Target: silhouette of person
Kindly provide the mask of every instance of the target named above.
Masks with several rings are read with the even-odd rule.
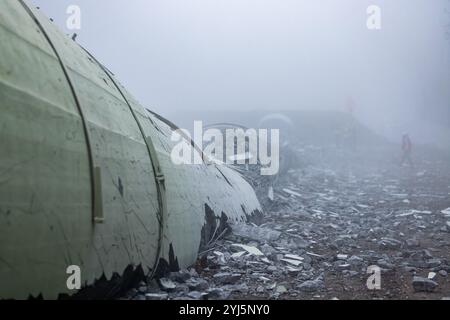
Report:
[[[412,143],[408,133],[404,133],[403,135],[402,142],[402,153],[403,151],[402,159],[400,164],[402,167],[405,163],[406,162],[411,166],[413,166],[412,157],[411,158],[412,150]]]

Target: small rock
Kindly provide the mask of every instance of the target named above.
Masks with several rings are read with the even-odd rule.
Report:
[[[276,287],[276,283],[271,283],[273,284],[268,284],[266,287],[267,290],[274,290]]]
[[[348,255],[344,254],[338,254],[337,257],[338,260],[346,260],[348,259]]]
[[[426,278],[420,277],[415,276],[412,281],[413,287],[416,292],[432,292],[439,286],[436,282]]]
[[[291,254],[286,254],[285,257],[287,259],[294,260],[303,261],[304,259],[304,258],[297,255]]]
[[[272,273],[273,272],[277,271],[279,269],[277,267],[273,266],[268,266],[267,269],[267,271]]]
[[[276,254],[276,250],[271,246],[267,244],[264,244],[261,248],[260,250],[267,256],[269,257],[270,256],[274,254]]]
[[[435,268],[440,266],[442,262],[441,261],[440,259],[430,259],[428,260],[427,261],[427,267],[430,268]]]
[[[302,261],[298,260],[288,259],[284,258],[279,261],[282,261],[292,265],[296,266],[296,267],[302,264]]]
[[[144,293],[148,292],[148,287],[146,286],[140,286],[137,291],[140,293]]]
[[[240,248],[248,252],[249,254],[257,256],[264,256],[264,255],[259,249],[254,246],[250,246],[241,244],[233,244],[232,247],[239,248]]]
[[[350,277],[354,277],[360,274],[356,271],[349,270],[351,271],[348,272],[348,276]]]
[[[305,263],[301,266],[299,267],[302,267],[303,270],[308,271],[312,269],[312,267],[310,263]]]
[[[146,286],[144,287],[140,287],[139,290],[135,289],[134,288],[128,291],[127,295],[131,297],[133,297],[139,293],[143,293],[147,292],[147,288]],[[141,289],[145,289],[143,290],[141,292]]]
[[[434,272],[429,272],[428,277],[428,279],[433,280],[435,279],[437,274]]]
[[[196,268],[190,268],[188,271],[192,278],[193,277],[197,277],[199,276],[196,270],[194,269]]]
[[[186,285],[188,286],[190,290],[197,291],[202,291],[207,289],[208,287],[208,283],[206,280],[202,279],[197,279],[191,278],[186,281]]]
[[[408,248],[416,248],[420,246],[420,242],[416,239],[408,239],[407,241],[406,239],[406,244]]]
[[[347,270],[351,268],[351,265],[342,261],[343,260],[341,260],[337,261],[334,265],[335,269],[343,271],[343,270]]]
[[[267,228],[263,228],[245,224],[236,224],[232,226],[232,230],[234,234],[240,237],[261,242],[268,241],[275,241],[279,239],[281,232],[277,231]]]
[[[434,258],[433,257],[433,256],[430,251],[431,250],[426,249],[425,248],[422,252],[425,258],[430,259]]]
[[[416,273],[418,271],[417,268],[409,266],[404,266],[403,269],[406,272]]]
[[[234,284],[238,282],[241,277],[241,275],[239,274],[232,274],[227,272],[223,272],[223,273],[214,274],[213,279],[221,284],[225,285],[228,284]]]
[[[279,286],[277,286],[276,289],[276,293],[281,294],[283,294],[287,292],[287,288],[285,286],[281,285]]]
[[[207,293],[195,291],[190,292],[187,296],[192,299],[197,300],[201,300],[205,299],[208,295]]]
[[[243,258],[242,257],[247,253],[244,251],[238,251],[240,252],[233,253],[231,256],[231,258],[235,260],[239,260]]]
[[[227,289],[231,290],[232,292],[236,292],[247,293],[249,289],[247,284],[245,283],[241,283],[243,284],[235,285],[231,285],[227,286]]]
[[[299,285],[298,288],[300,291],[307,292],[314,292],[321,289],[324,285],[323,281],[318,279],[314,280],[312,280],[306,281]]]
[[[208,299],[217,300],[224,300],[228,298],[229,296],[229,292],[221,288],[211,288],[206,291],[208,295]]]
[[[171,280],[167,278],[161,278],[159,281],[161,288],[166,291],[170,291],[175,289],[176,288],[176,284]]]
[[[145,294],[145,299],[148,300],[167,300],[168,298],[168,294],[166,293],[149,293]]]
[[[395,268],[395,265],[394,265],[388,261],[385,260],[385,259],[381,259],[377,261],[377,265],[382,268],[384,269],[391,270]]]
[[[354,255],[352,256],[348,259],[348,263],[349,263],[353,266],[359,266],[363,264],[364,262],[365,261],[361,258],[357,256]]]
[[[177,272],[171,272],[169,275],[169,279],[180,283],[184,283],[189,279],[191,278],[191,274],[187,271],[181,271]]]
[[[386,249],[393,250],[400,249],[402,244],[401,242],[395,239],[389,238],[382,238],[381,241],[378,242],[379,247],[382,249]]]

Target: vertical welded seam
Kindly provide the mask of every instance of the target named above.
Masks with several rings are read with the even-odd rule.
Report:
[[[158,220],[159,224],[159,228],[158,243],[155,263],[152,270],[152,274],[155,274],[159,262],[163,239],[164,231],[164,218],[167,213],[167,203],[165,181],[165,177],[161,167],[157,153],[151,137],[146,135],[142,125],[135,111],[114,78],[110,73],[90,52],[83,48],[83,49],[98,65],[108,77],[114,85],[128,106],[133,117],[140,131],[146,145],[150,160],[154,172],[157,189],[159,209],[160,209]]]
[[[95,218],[95,204],[96,197],[95,188],[96,190],[95,177],[93,155],[91,147],[91,141],[88,128],[84,114],[82,109],[81,104],[77,96],[76,91],[73,84],[68,71],[64,63],[55,46],[52,42],[48,34],[43,26],[33,12],[23,0],[18,0],[25,9],[41,31],[51,47],[60,64],[74,98],[75,103],[79,112],[82,123],[86,141],[89,164],[90,169],[91,191],[91,199],[92,215],[93,221]]]

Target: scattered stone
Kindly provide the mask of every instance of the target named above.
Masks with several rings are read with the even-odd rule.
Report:
[[[177,272],[172,272],[169,274],[169,278],[170,280],[175,281],[179,283],[184,283],[189,279],[191,278],[191,274],[187,271],[181,271]]]
[[[208,295],[207,294],[208,299],[215,300],[224,300],[228,298],[230,293],[221,288],[211,288],[206,291]]]
[[[141,286],[137,289],[138,290],[134,289],[136,295],[139,291],[139,293],[144,293],[148,292],[148,287],[146,286]]]
[[[435,279],[437,274],[434,272],[429,272],[428,277],[428,279],[433,280]]]
[[[427,263],[427,267],[430,268],[435,268],[440,266],[442,262],[441,261],[440,259],[430,259],[425,263]]]
[[[408,239],[407,241],[406,239],[406,244],[408,248],[416,248],[420,246],[420,244],[418,240],[416,239]]]
[[[170,291],[175,289],[176,288],[176,284],[171,280],[167,278],[161,278],[159,281],[161,288],[165,291]]]
[[[395,268],[395,265],[384,259],[381,259],[377,261],[377,265],[383,269],[391,270]]]
[[[347,270],[351,268],[351,265],[345,261],[341,260],[339,260],[334,263],[334,267],[335,269],[340,271]]]
[[[267,272],[268,271],[272,273],[278,270],[278,268],[274,266],[268,266],[267,268]]]
[[[168,298],[168,294],[166,293],[149,293],[145,294],[145,299],[148,300],[167,300]]]
[[[413,287],[416,292],[432,292],[438,287],[438,283],[432,280],[426,278],[415,276],[412,283]]]
[[[295,260],[302,261],[304,260],[304,258],[297,255],[290,254],[286,254],[285,257],[286,258],[291,260]]]
[[[232,246],[241,248],[242,249],[248,252],[249,254],[257,256],[264,256],[264,254],[257,248],[253,246],[251,246],[240,244],[233,244]]]
[[[401,248],[402,243],[399,241],[395,239],[389,238],[382,238],[381,241],[378,242],[379,246],[381,249],[396,250]]]
[[[350,277],[354,277],[360,274],[359,273],[359,272],[351,270],[349,270],[346,275],[348,275]]]
[[[186,281],[186,285],[188,286],[190,290],[197,291],[203,291],[207,289],[208,287],[208,283],[206,280],[202,279],[195,279],[191,278]]]
[[[416,292],[435,292],[440,278],[443,294],[450,289],[446,280],[450,271],[448,249],[450,245],[450,208],[441,211],[433,208],[436,203],[444,203],[450,193],[450,187],[440,192],[439,187],[450,180],[450,172],[443,174],[430,167],[426,175],[415,177],[411,182],[410,176],[395,166],[385,172],[381,171],[367,175],[352,168],[353,174],[326,169],[313,163],[301,169],[292,170],[286,175],[280,175],[275,182],[258,180],[254,185],[262,190],[261,204],[267,213],[258,222],[262,225],[248,224],[231,225],[233,232],[221,235],[195,268],[169,274],[161,280],[140,284],[127,293],[125,299],[179,299],[192,300],[215,299],[239,299],[253,297],[264,299],[305,298],[304,293],[310,293],[312,299],[327,299],[332,297],[372,299],[373,294],[360,285],[368,279],[367,266],[379,266],[382,272],[394,276],[400,287],[411,285]],[[380,291],[379,299],[411,298],[398,295],[405,291],[392,289]],[[271,183],[273,200],[264,202]],[[325,289],[324,278],[317,275],[324,274],[333,285]]]
[[[232,230],[235,235],[245,238],[262,242],[268,241],[269,242],[278,240],[281,234],[281,232],[267,228],[258,227],[246,224],[232,224]]]
[[[349,263],[353,266],[362,266],[360,265],[364,264],[364,260],[360,257],[356,256],[352,256],[348,259],[348,263]]]
[[[300,268],[296,268],[289,266],[288,265],[286,269],[290,274],[294,275],[297,274],[303,270],[307,270],[309,269],[305,269],[311,266],[308,265],[310,264],[305,264],[304,266]],[[306,266],[306,268],[304,267]]]
[[[298,266],[302,264],[302,261],[290,259],[286,259],[284,258],[279,261],[282,261],[288,263],[295,266]]]
[[[288,291],[286,287],[282,285],[278,286],[276,288],[276,293],[281,294],[283,294],[287,292]]]
[[[208,293],[195,291],[193,291],[187,294],[188,297],[195,300],[205,300],[208,295]]]
[[[324,286],[324,284],[322,280],[318,279],[314,280],[305,281],[297,287],[300,291],[307,292],[315,292],[323,288]]]
[[[238,282],[241,277],[241,275],[239,274],[235,274],[229,273],[223,272],[225,273],[219,273],[214,275],[213,278],[215,281],[219,283],[224,285],[227,284],[234,284]]]
[[[236,260],[240,259],[242,257],[246,254],[246,251],[242,251],[234,253],[231,255],[231,259],[232,258]]]

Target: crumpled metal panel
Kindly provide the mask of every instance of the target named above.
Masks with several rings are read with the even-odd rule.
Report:
[[[78,45],[60,32],[44,15],[16,0],[2,0],[0,4],[0,271],[0,298],[25,298],[42,294],[44,298],[56,298],[60,293],[74,294],[66,286],[66,268],[70,265],[81,266],[83,285],[91,285],[104,274],[109,279],[115,273],[122,274],[128,266],[142,266],[147,273],[155,272],[155,266],[184,267],[195,262],[207,222],[206,211],[210,210],[216,218],[212,226],[218,229],[220,220],[224,215],[234,221],[243,220],[261,209],[252,189],[237,173],[225,167],[218,168],[213,165],[175,166],[170,159],[172,129],[159,118],[149,114],[114,78],[106,69]]]

